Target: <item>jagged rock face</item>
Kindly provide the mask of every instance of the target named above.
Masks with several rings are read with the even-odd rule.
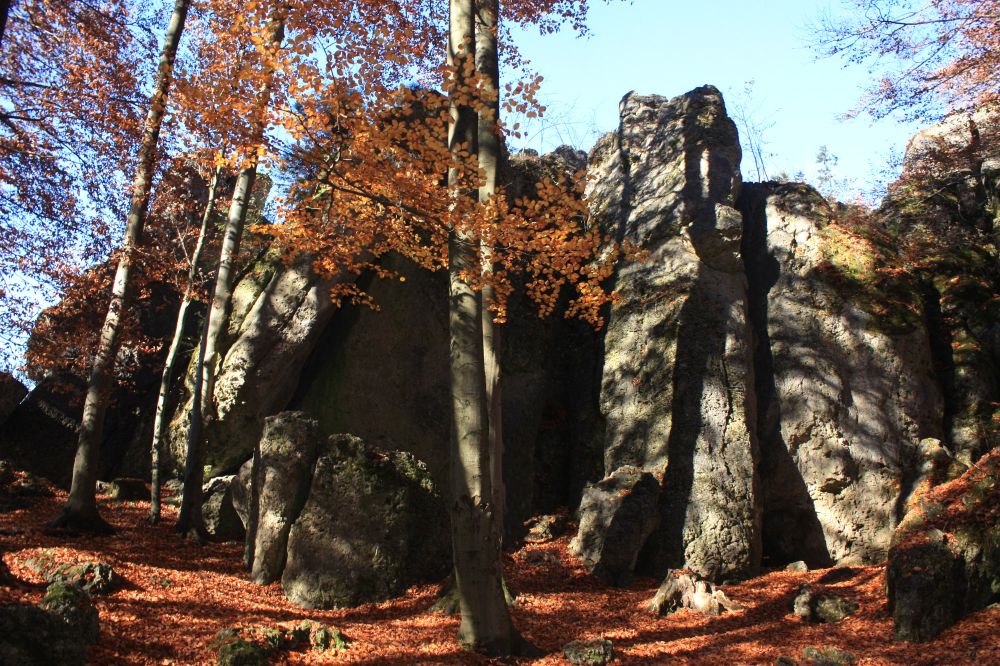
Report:
[[[1000,409],[1000,325],[1000,248],[1000,110],[994,107],[970,114],[958,113],[917,134],[908,144],[902,177],[891,189],[878,214],[897,231],[900,245],[908,249],[922,282],[927,324],[931,335],[937,373],[945,399],[945,440],[960,464],[968,465],[1000,443]]]
[[[323,443],[315,466],[309,498],[291,529],[288,541],[288,558],[281,580],[286,595],[293,603],[310,608],[340,608],[381,601],[398,595],[414,583],[441,579],[451,568],[450,542],[444,502],[436,493],[425,466],[411,454],[398,451],[377,451],[351,435],[335,435]]]
[[[831,264],[842,254],[863,252],[859,239],[841,235],[831,226],[833,211],[817,192],[805,185],[772,183],[746,186],[741,201],[746,220],[744,253],[751,293],[750,319],[755,333],[755,371],[764,515],[763,528],[768,554],[781,563],[804,558],[812,567],[850,559],[871,562],[885,558],[921,438],[938,435],[941,421],[941,398],[933,379],[933,366],[927,334],[917,318],[909,322],[866,312],[860,299],[847,297],[832,281]],[[913,294],[913,310],[919,301]]]
[[[250,456],[254,443],[260,438],[266,417],[281,411],[288,405],[298,385],[302,369],[335,309],[329,298],[329,290],[338,278],[322,279],[314,274],[308,257],[301,257],[290,265],[284,265],[275,254],[268,254],[236,285],[228,336],[220,346],[224,351],[214,393],[215,418],[210,422],[206,434],[206,465],[211,467],[211,475],[234,470]],[[186,448],[191,402],[189,397],[172,419],[169,441],[174,463],[181,467]]]
[[[743,220],[733,207],[740,189],[738,136],[717,89],[708,86],[671,100],[630,95],[621,102],[621,130],[602,139],[591,154],[589,194],[597,220],[619,240],[630,241],[648,252],[648,260],[628,263],[617,272],[615,287],[622,299],[612,307],[605,342],[601,408],[607,420],[605,474],[627,464],[664,475],[660,526],[649,542],[641,564],[650,573],[661,575],[669,568],[686,566],[711,579],[755,571],[760,561],[759,502],[755,473],[756,451],[746,283],[739,254]]]

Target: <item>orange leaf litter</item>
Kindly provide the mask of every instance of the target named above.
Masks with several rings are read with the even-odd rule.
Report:
[[[92,664],[213,664],[216,655],[207,647],[218,630],[229,626],[255,624],[288,626],[308,618],[340,628],[352,641],[349,650],[338,653],[286,652],[276,664],[487,664],[500,662],[461,651],[456,643],[457,620],[427,610],[435,599],[435,585],[416,586],[399,599],[345,610],[314,611],[297,608],[284,599],[279,583],[264,587],[251,583],[242,565],[241,544],[214,544],[198,547],[179,540],[172,530],[175,509],[164,506],[164,522],[152,528],[146,522],[148,503],[101,501],[103,515],[119,528],[120,536],[112,538],[64,538],[44,534],[41,527],[59,512],[66,495],[57,491],[55,498],[38,498],[30,508],[0,514],[0,548],[9,567],[23,582],[41,582],[23,563],[40,549],[54,549],[61,561],[100,559],[108,562],[128,581],[123,590],[95,599],[102,620],[99,640],[87,653]],[[825,571],[798,573],[778,571],[724,589],[747,609],[711,619],[685,610],[663,619],[652,616],[642,608],[655,592],[659,581],[641,578],[625,589],[610,588],[593,577],[567,551],[569,536],[551,542],[529,544],[507,559],[506,577],[520,596],[512,615],[520,631],[547,654],[544,658],[512,660],[520,664],[566,664],[560,648],[572,639],[611,638],[621,664],[772,664],[780,654],[800,659],[805,646],[835,646],[858,655],[860,665],[919,664],[1000,664],[1000,609],[992,608],[973,614],[931,643],[917,645],[894,642],[884,595],[884,567],[852,567],[827,585],[819,581]],[[806,625],[791,614],[792,600],[804,582],[858,601],[859,613],[836,625]],[[0,603],[39,601],[44,588],[26,585],[19,588],[0,588]]]

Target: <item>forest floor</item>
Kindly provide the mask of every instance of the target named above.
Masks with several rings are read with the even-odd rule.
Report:
[[[45,587],[23,562],[45,548],[66,562],[100,559],[111,564],[127,581],[124,589],[95,599],[101,618],[100,638],[87,655],[93,664],[213,664],[216,658],[209,645],[219,629],[239,625],[291,626],[309,618],[340,629],[351,641],[348,649],[337,653],[283,652],[276,664],[481,664],[500,663],[460,651],[455,639],[458,619],[427,610],[435,600],[437,585],[413,587],[403,597],[383,603],[336,611],[310,611],[295,607],[284,598],[279,584],[261,587],[251,583],[241,563],[241,544],[192,545],[179,540],[172,530],[174,510],[165,506],[165,520],[154,528],[147,524],[148,503],[101,500],[102,512],[120,531],[117,537],[75,538],[46,534],[42,526],[59,512],[66,495],[56,490],[55,496],[35,499],[27,508],[0,512],[0,550],[7,565],[25,585],[0,589],[0,603],[39,602]],[[593,577],[567,551],[569,536],[543,543],[529,544],[509,557],[506,566],[508,580],[520,596],[512,615],[520,631],[547,655],[539,659],[516,661],[525,664],[566,664],[560,649],[571,640],[604,637],[612,640],[620,664],[772,664],[782,654],[801,661],[804,646],[834,646],[856,654],[859,664],[1000,664],[1000,608],[974,613],[933,642],[917,645],[894,642],[884,594],[884,567],[842,568],[835,577],[822,570],[797,573],[777,571],[723,589],[747,609],[710,618],[685,610],[660,619],[643,609],[660,582],[641,578],[625,589],[610,588]],[[791,614],[793,599],[804,582],[859,602],[860,612],[836,625],[807,625]]]

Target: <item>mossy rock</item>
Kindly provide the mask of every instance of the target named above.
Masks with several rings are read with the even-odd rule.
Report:
[[[96,641],[99,633],[99,615],[91,600],[90,595],[78,586],[69,583],[55,582],[48,587],[39,607],[53,616],[66,627],[79,632],[85,641],[89,643]]]
[[[810,666],[842,666],[855,663],[857,662],[857,657],[851,653],[834,647],[806,647],[803,651],[803,657]]]
[[[612,641],[606,639],[595,639],[591,640],[579,640],[569,643],[563,647],[563,654],[570,663],[582,666],[603,666],[612,662],[615,658]]]
[[[241,639],[235,639],[220,646],[218,650],[217,661],[220,666],[266,666],[268,657],[264,649],[260,646]]]
[[[75,565],[61,565],[55,568],[46,578],[50,583],[61,582],[74,585],[93,595],[106,594],[111,593],[121,588],[123,580],[108,563],[101,562],[87,562]]]
[[[286,564],[282,576],[282,586],[290,600],[306,608],[342,608],[393,598],[415,583],[440,580],[450,568],[450,542],[444,503],[436,492],[426,467],[410,453],[377,449],[350,435],[334,435],[323,446],[315,466],[309,497],[289,533]]]
[[[312,649],[317,651],[342,650],[347,648],[349,641],[339,630],[313,621],[306,620],[290,629],[260,626],[232,627],[220,630],[209,645],[210,649],[217,650],[217,662],[223,666],[254,666],[266,664],[272,656],[284,651]]]

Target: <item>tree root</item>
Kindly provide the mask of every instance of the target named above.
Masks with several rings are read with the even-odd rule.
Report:
[[[47,533],[53,533],[68,536],[76,536],[84,534],[99,536],[115,536],[119,533],[116,528],[102,518],[96,511],[90,512],[78,512],[66,507],[58,517],[47,525]]]

